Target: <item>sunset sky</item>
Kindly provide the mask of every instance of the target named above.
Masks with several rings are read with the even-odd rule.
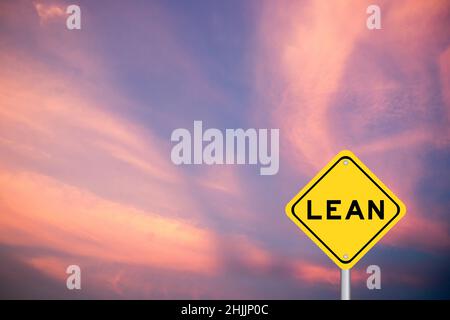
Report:
[[[229,299],[335,299],[339,297],[339,269],[284,213],[285,204],[341,149],[351,149],[407,206],[406,216],[354,267],[352,275],[352,296],[357,299],[450,299],[450,4],[449,0],[345,1],[206,0],[172,1],[22,1],[0,0],[0,298]],[[194,120],[201,120],[206,128],[280,128],[280,168],[277,175],[261,176],[257,165],[175,166],[171,161],[171,132],[178,127],[192,130]],[[382,290],[366,289],[366,268],[373,263],[382,267]],[[82,291],[66,289],[66,268],[73,263],[82,269]],[[82,13],[82,30],[66,29],[66,6],[78,3]],[[368,30],[366,9],[371,3],[381,6],[382,30]]]

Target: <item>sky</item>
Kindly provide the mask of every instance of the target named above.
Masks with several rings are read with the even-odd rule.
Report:
[[[339,150],[350,149],[406,204],[407,214],[352,270],[352,297],[358,299],[450,299],[450,5],[447,0],[307,1],[205,1],[42,1],[0,1],[0,298],[41,299],[335,299],[339,297],[339,268],[285,216],[284,206]],[[219,165],[175,166],[170,159],[172,130],[179,128],[192,129],[194,120],[201,120],[207,128],[278,128],[280,132],[280,169],[277,175],[261,176],[256,165]],[[82,290],[66,289],[66,266],[79,264],[82,274]],[[80,5],[82,30],[67,30],[65,9],[71,4]],[[373,3],[381,7],[382,30],[368,30],[366,8]],[[366,268],[373,263],[381,267],[382,290],[368,290]]]

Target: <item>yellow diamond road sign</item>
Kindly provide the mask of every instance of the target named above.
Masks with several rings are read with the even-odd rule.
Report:
[[[351,151],[342,151],[323,168],[286,206],[286,214],[342,269],[351,269],[404,215],[406,210],[405,205],[364,165]]]

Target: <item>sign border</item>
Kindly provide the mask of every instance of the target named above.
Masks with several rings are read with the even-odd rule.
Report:
[[[355,258],[356,258],[366,249],[368,245],[372,243],[401,213],[401,208],[405,205],[401,205],[394,200],[379,184],[379,183],[372,178],[358,163],[358,158],[352,153],[348,151],[342,151],[337,155],[346,154],[341,156],[336,160],[334,164],[329,167],[302,195],[301,197],[294,202],[291,206],[289,213],[307,229],[314,238],[318,240],[338,261],[344,265],[351,264]],[[295,208],[298,203],[321,181],[334,167],[344,159],[347,159],[354,163],[359,170],[385,195],[395,204],[397,211],[393,217],[363,246],[362,246],[360,250],[351,257],[351,259],[345,260],[341,259],[319,236],[310,229],[307,224],[303,222],[301,218],[295,213]],[[383,184],[380,180],[380,184],[382,184],[390,193],[391,191]],[[375,176],[368,168],[367,169],[370,173]],[[357,161],[352,158],[353,156]],[[288,202],[291,203],[292,201]]]

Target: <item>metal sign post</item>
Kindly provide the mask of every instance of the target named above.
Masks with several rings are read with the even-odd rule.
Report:
[[[345,269],[347,270],[341,269],[341,300],[350,300],[351,298],[351,274],[350,269]]]

